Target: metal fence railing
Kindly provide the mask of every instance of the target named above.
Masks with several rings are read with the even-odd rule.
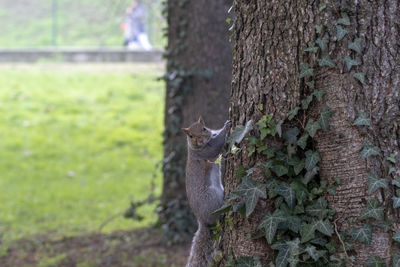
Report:
[[[131,4],[132,0],[21,0],[17,1],[13,0],[0,0],[0,47],[28,47],[61,46],[101,47],[112,46],[122,46],[124,37],[123,33],[120,26],[124,18],[126,8]],[[146,27],[150,42],[155,48],[162,48],[166,41],[164,40],[162,30],[165,26],[165,21],[161,14],[162,8],[162,0],[141,0],[141,4],[145,7],[147,15],[146,18]]]

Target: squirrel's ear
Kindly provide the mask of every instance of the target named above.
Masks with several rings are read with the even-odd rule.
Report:
[[[203,119],[201,115],[198,120],[198,124],[199,123],[203,125],[205,124]]]
[[[189,133],[189,128],[181,128],[181,129],[187,136]]]

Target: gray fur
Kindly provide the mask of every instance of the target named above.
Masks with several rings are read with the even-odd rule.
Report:
[[[202,147],[198,149],[193,149],[188,138],[188,156],[186,170],[186,190],[190,206],[197,219],[199,227],[194,237],[187,267],[202,267],[212,263],[214,242],[209,227],[215,224],[219,216],[211,214],[216,210],[222,206],[224,191],[221,180],[220,165],[213,163],[220,153],[225,143],[226,136],[231,123],[227,121],[222,129],[215,131],[211,129],[211,135],[207,143]]]

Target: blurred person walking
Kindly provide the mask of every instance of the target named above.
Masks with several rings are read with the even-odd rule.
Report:
[[[149,41],[148,36],[145,30],[145,25],[146,11],[144,7],[140,4],[139,0],[133,0],[132,4],[126,9],[126,14],[125,21],[122,25],[124,32],[124,46],[134,49],[135,48],[141,48],[145,50],[151,50],[152,47]]]

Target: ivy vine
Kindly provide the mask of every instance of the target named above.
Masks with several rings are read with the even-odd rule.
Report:
[[[336,189],[341,183],[339,176],[330,183],[320,179],[318,164],[322,158],[314,146],[313,139],[318,131],[329,131],[329,119],[336,112],[323,103],[324,91],[315,89],[315,67],[307,61],[300,65],[299,78],[304,79],[304,83],[310,93],[301,100],[301,104],[290,111],[286,119],[278,122],[274,121],[271,114],[265,114],[254,124],[249,120],[245,126],[238,125],[234,130],[228,142],[232,153],[237,153],[239,145],[243,139],[247,140],[247,156],[256,154],[264,158],[263,162],[246,170],[242,165],[235,171],[239,185],[226,199],[224,205],[214,214],[225,214],[225,227],[232,228],[232,215],[238,213],[244,218],[248,218],[254,211],[260,199],[269,199],[273,204],[273,210],[264,215],[255,232],[251,233],[252,239],[264,238],[274,251],[273,255],[266,255],[276,266],[322,266],[327,264],[331,266],[356,266],[355,257],[350,254],[354,249],[352,242],[360,242],[370,246],[374,230],[377,226],[389,233],[394,243],[391,248],[393,266],[400,267],[400,230],[392,229],[393,223],[388,216],[389,209],[400,209],[400,177],[395,175],[396,158],[394,154],[384,157],[382,152],[372,140],[365,140],[359,157],[366,160],[377,156],[383,168],[367,175],[369,197],[358,219],[357,227],[352,227],[343,232],[339,231],[337,223],[339,219],[334,210],[329,208],[326,195],[336,195]],[[366,84],[366,75],[358,70],[362,60],[358,58],[363,53],[363,39],[357,36],[351,36],[349,15],[343,11],[336,22],[336,41],[347,42],[347,55],[342,60],[348,71],[362,86]],[[316,54],[318,67],[337,68],[338,64],[333,61],[328,51],[329,40],[324,36],[324,26],[315,24],[316,37],[315,42],[311,42],[304,52]],[[259,257],[243,257],[236,259],[230,254],[226,266],[262,266]],[[359,127],[371,127],[370,115],[361,111],[352,125]],[[372,254],[366,262],[366,266],[386,266],[385,260]],[[316,106],[317,101],[322,103],[318,114],[307,112],[310,106]],[[263,179],[253,180],[253,174],[263,172]],[[222,225],[218,224],[213,231],[218,236],[222,230]],[[327,3],[322,3],[319,8],[320,13],[327,8]]]

